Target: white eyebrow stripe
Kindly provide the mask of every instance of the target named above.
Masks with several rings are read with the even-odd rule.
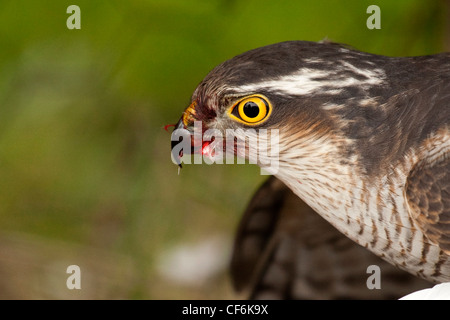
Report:
[[[382,84],[386,74],[380,69],[368,70],[370,69],[359,69],[347,62],[341,62],[343,71],[348,70],[356,74],[364,76],[366,79],[357,79],[351,76],[341,79],[331,79],[329,71],[322,70],[303,68],[292,74],[286,75],[273,79],[232,88],[235,92],[256,92],[263,90],[278,92],[294,95],[305,95],[320,91],[324,88],[327,88],[327,93],[331,89],[333,94],[338,94],[342,88],[352,86],[372,86]],[[318,79],[325,79],[323,80],[316,80]]]
[[[367,80],[363,82],[369,82],[369,84],[377,84],[385,78],[385,74],[383,70],[379,69],[362,69],[358,68],[351,64],[345,61],[341,61],[341,63],[346,69],[350,69],[353,72],[360,75],[364,76]]]

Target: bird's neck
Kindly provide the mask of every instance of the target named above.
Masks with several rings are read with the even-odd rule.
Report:
[[[374,239],[376,232],[397,224],[390,224],[385,222],[395,220],[408,228],[411,224],[403,195],[403,187],[406,181],[407,164],[394,170],[386,170],[386,175],[378,177],[369,177],[360,169],[359,160],[356,156],[344,157],[345,141],[335,141],[325,138],[310,144],[301,151],[302,155],[284,155],[284,159],[288,158],[296,160],[281,166],[277,177],[281,180],[296,194],[301,198],[312,208],[338,229],[353,240],[364,246],[371,248],[374,252],[382,252],[382,248],[386,245],[386,239]]]
[[[345,235],[387,261],[414,274],[418,274],[429,279],[448,281],[448,276],[444,271],[438,275],[434,273],[437,267],[448,270],[449,262],[447,258],[443,258],[442,251],[437,244],[426,240],[426,235],[415,224],[410,215],[404,192],[408,174],[418,160],[418,155],[411,151],[402,155],[401,160],[397,161],[375,175],[370,175],[362,170],[360,165],[361,159],[355,156],[344,159],[342,149],[343,145],[331,140],[325,140],[316,147],[310,147],[309,152],[295,155],[284,155],[277,176],[283,182],[312,208]],[[425,251],[428,259],[422,259]],[[288,163],[286,159],[293,160]]]
[[[288,150],[284,150],[281,159],[290,159],[287,161],[280,161],[280,167],[277,177],[282,181],[298,196],[317,212],[334,225],[342,216],[341,211],[347,204],[349,196],[349,190],[351,190],[356,182],[357,178],[348,159],[341,159],[340,151],[341,146],[332,142],[326,136],[319,139],[310,139],[301,146]]]

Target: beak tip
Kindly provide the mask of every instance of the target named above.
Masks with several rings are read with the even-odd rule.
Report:
[[[171,155],[173,163],[177,165],[178,167],[178,175],[182,167],[182,165],[180,159],[182,157],[182,153],[180,154],[176,154],[176,151],[175,153],[174,149],[178,144],[181,141],[176,141],[172,140],[171,143]],[[174,129],[173,129],[172,133],[178,129],[184,128],[184,125],[182,117],[177,123],[178,124],[173,125]]]

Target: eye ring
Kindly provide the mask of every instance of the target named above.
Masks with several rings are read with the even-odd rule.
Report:
[[[272,106],[266,97],[262,95],[256,94],[241,99],[231,107],[228,111],[229,116],[234,120],[247,125],[253,126],[258,125],[264,122],[268,119],[270,115],[272,110]]]

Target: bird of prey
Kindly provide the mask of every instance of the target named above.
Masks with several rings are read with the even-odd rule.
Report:
[[[388,262],[428,281],[437,283],[450,281],[450,53],[413,57],[388,57],[361,52],[343,45],[327,42],[288,41],[259,48],[246,52],[220,64],[206,76],[193,93],[190,106],[185,110],[175,129],[185,129],[193,135],[194,122],[201,121],[203,133],[210,129],[225,133],[227,129],[277,130],[279,138],[276,155],[279,167],[272,173],[311,208],[346,236]],[[250,150],[246,145],[246,156],[256,158],[259,166],[264,167],[272,154],[262,153],[258,146]],[[178,142],[172,141],[173,157],[179,161]],[[200,152],[211,144],[211,140],[200,144]],[[191,144],[194,150],[198,150],[199,145],[193,138]],[[311,234],[312,242],[321,235]]]

